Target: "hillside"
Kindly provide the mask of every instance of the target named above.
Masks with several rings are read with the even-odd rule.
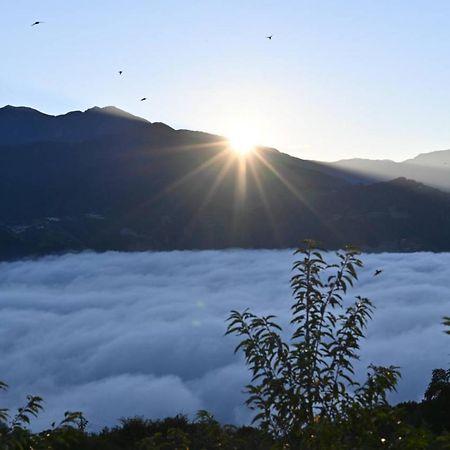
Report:
[[[386,181],[401,177],[412,179],[446,191],[450,191],[450,150],[444,150],[420,154],[414,158],[406,160],[402,162],[396,162],[388,160],[348,159],[329,164],[330,174],[334,174],[336,168],[340,173],[345,172],[344,179],[354,183],[364,183],[376,181]]]
[[[28,108],[0,108],[0,201],[3,206],[0,218],[0,257],[5,258],[86,249],[102,250],[191,249],[241,247],[246,248],[279,248],[296,246],[302,239],[311,237],[321,240],[325,245],[334,247],[350,242],[372,250],[450,250],[450,209],[450,195],[407,180],[379,183],[354,184],[354,180],[346,180],[346,171],[315,162],[302,160],[269,148],[259,148],[244,160],[231,151],[225,138],[205,133],[174,129],[162,123],[151,123],[114,108],[93,108],[84,112],[74,112],[61,116],[49,116]]]

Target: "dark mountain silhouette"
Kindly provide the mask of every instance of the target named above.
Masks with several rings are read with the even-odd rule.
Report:
[[[330,169],[329,173],[332,174],[334,169],[338,169],[341,174],[345,173],[345,180],[355,183],[391,180],[400,177],[404,177],[415,180],[446,191],[450,191],[450,150],[444,150],[421,154],[414,158],[399,162],[387,160],[351,159],[338,161],[330,164]]]
[[[303,238],[316,238],[332,248],[350,242],[371,250],[450,250],[450,195],[406,179],[400,179],[385,183],[359,184],[346,180],[347,172],[330,166],[289,156],[274,149],[261,147],[244,160],[230,150],[224,138],[206,133],[174,129],[162,123],[151,123],[114,108],[94,108],[61,116],[49,116],[28,108],[4,107],[0,111],[0,258],[10,258],[64,251],[91,249],[98,250],[193,249],[238,247],[249,248],[279,248],[296,246]]]
[[[150,123],[143,119],[132,115],[114,107],[99,108],[95,107],[84,112],[74,111],[63,115],[55,116],[48,115],[27,107],[14,107],[8,105],[0,109],[0,145],[18,145],[36,142],[81,142],[108,136],[134,132],[146,127]]]

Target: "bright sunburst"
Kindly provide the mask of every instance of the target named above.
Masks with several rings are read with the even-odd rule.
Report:
[[[245,156],[254,151],[258,140],[256,131],[254,132],[253,128],[247,125],[243,126],[235,127],[228,135],[229,145],[231,150],[241,156]]]
[[[237,136],[235,137],[231,137],[229,140],[231,149],[237,153],[242,156],[244,156],[250,153],[255,149],[255,145],[253,140],[245,136]]]

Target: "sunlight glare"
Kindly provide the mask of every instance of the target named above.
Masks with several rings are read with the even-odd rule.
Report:
[[[255,149],[255,146],[254,141],[249,138],[245,136],[237,136],[229,139],[230,145],[233,151],[234,151],[240,155],[243,156],[247,155]]]
[[[235,128],[228,134],[228,138],[230,149],[240,156],[244,157],[248,155],[254,151],[257,145],[258,139],[258,135],[253,128],[247,124],[246,125]]]

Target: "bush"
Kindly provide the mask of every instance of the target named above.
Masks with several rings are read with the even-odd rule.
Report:
[[[227,334],[233,334],[243,338],[234,351],[242,351],[252,374],[252,383],[245,387],[248,394],[247,405],[258,412],[253,419],[275,437],[288,442],[302,443],[303,448],[317,448],[319,439],[330,433],[330,440],[338,447],[325,447],[325,441],[320,448],[344,448],[336,441],[337,425],[341,431],[348,429],[342,436],[343,441],[354,440],[355,429],[363,428],[365,433],[372,430],[369,418],[380,415],[387,404],[386,398],[387,392],[394,390],[400,375],[397,367],[369,366],[366,381],[360,384],[356,379],[352,363],[358,358],[359,342],[364,336],[364,331],[373,311],[373,304],[368,298],[358,296],[349,303],[346,295],[357,279],[357,270],[363,266],[357,250],[349,247],[336,253],[337,263],[326,262],[323,254],[312,241],[306,241],[306,247],[295,252],[301,258],[292,266],[295,273],[291,279],[294,301],[291,307],[291,324],[290,339],[286,342],[281,335],[282,328],[275,322],[275,316],[259,317],[248,310],[242,312],[232,311],[228,319]],[[377,443],[386,438],[378,434]]]
[[[8,409],[0,408],[0,449],[5,450],[39,449],[56,450],[72,448],[82,439],[87,421],[80,412],[66,412],[62,421],[57,426],[54,422],[51,428],[38,433],[32,433],[28,428],[33,417],[36,417],[43,408],[43,401],[42,397],[29,395],[27,398],[27,402],[24,406],[17,409],[17,413],[11,418]],[[0,382],[0,390],[6,390],[8,386],[4,382]]]

